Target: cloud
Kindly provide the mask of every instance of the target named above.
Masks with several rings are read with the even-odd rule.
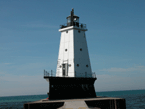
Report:
[[[134,66],[136,67],[124,68],[112,68],[99,70],[99,71],[108,72],[131,72],[138,71],[145,72],[145,66]]]
[[[8,74],[4,74],[6,75],[1,78],[0,79],[0,88],[1,86],[0,92],[0,96],[5,96],[20,95],[27,95],[42,94],[47,94],[47,93],[49,90],[49,84],[43,77],[43,75],[28,76],[26,75],[21,76]]]
[[[123,68],[114,68],[102,69],[97,71],[97,79],[95,83],[95,87],[96,91],[105,91],[126,90],[144,89],[145,89],[145,84],[144,86],[145,80],[145,66],[133,66],[135,67]]]
[[[13,64],[11,63],[3,63],[6,65]]]
[[[58,26],[51,25],[43,24],[33,24],[29,23],[31,24],[26,24],[21,26],[32,28],[56,28],[57,30]]]
[[[0,74],[5,74],[2,72],[0,72]]]
[[[20,76],[20,75],[4,74],[6,75],[2,76],[4,77],[0,79],[7,82],[22,82],[23,83],[32,81],[30,82],[35,84],[34,80],[35,82],[36,80],[39,81],[43,78],[43,75],[35,75],[31,76],[25,75]],[[39,84],[38,82],[37,84]]]
[[[8,48],[4,47],[0,47],[0,50],[8,50]],[[2,37],[2,36],[1,35],[1,37]]]
[[[110,75],[104,74],[106,75],[97,75],[97,79],[95,83],[95,90],[98,91],[109,91],[122,90],[126,90],[141,89],[145,89],[145,84],[144,86],[145,81],[144,77],[140,76],[142,77],[126,77],[118,76]]]
[[[41,94],[46,94],[49,90],[49,84],[43,77],[43,68],[47,68],[49,69],[53,67],[52,63],[28,63],[30,64],[17,65],[13,65],[13,63],[11,67],[9,67],[10,72],[11,71],[13,70],[17,73],[15,74],[7,71],[6,73],[0,72],[0,96],[21,95]],[[100,73],[97,74],[97,79],[95,83],[95,90],[98,91],[104,91],[123,90],[144,89],[145,87],[144,82],[145,84],[145,75],[141,74],[139,75],[138,73],[136,74],[140,76],[130,76],[130,74],[127,75],[126,71],[127,72],[144,72],[145,70],[145,66],[134,66],[136,67],[124,68],[115,68],[103,69],[99,71]],[[117,75],[103,74],[102,72],[126,72],[120,75],[118,75],[120,73],[117,73]]]
[[[0,96],[4,96],[21,95],[25,95],[42,94],[46,94],[49,90],[49,84],[43,77],[43,72],[44,68],[48,69],[53,68],[56,62],[50,61],[50,63],[46,62],[32,63],[26,63],[20,64],[14,63],[16,64],[10,64],[10,66],[8,66],[6,65],[10,63],[0,63],[1,68],[0,75]]]

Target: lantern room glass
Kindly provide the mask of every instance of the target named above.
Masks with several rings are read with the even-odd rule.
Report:
[[[73,22],[75,22],[79,23],[79,18],[75,17],[73,18]],[[71,21],[71,17],[68,17],[67,19],[67,23],[70,23]]]
[[[79,18],[74,18],[73,21],[79,23]]]
[[[71,22],[71,18],[69,16],[67,19],[67,23],[70,23]]]

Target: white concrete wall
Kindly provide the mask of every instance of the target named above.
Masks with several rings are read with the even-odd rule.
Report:
[[[74,40],[73,29],[66,29],[66,30],[61,32],[61,37],[59,51],[58,61],[56,76],[62,76],[62,67],[59,67],[62,66],[63,63],[67,63],[68,65],[68,76],[74,77]],[[68,32],[68,33],[66,32],[67,30]],[[67,50],[67,51],[64,50],[68,49]],[[72,66],[69,66],[70,65]]]
[[[88,76],[86,77],[90,76],[88,77],[92,76],[91,65],[90,66],[90,61],[88,53],[87,43],[86,40],[85,31],[81,31],[80,29],[80,33],[78,32],[79,30],[75,29],[74,32],[74,57],[75,61],[74,63],[75,65],[76,77],[81,77]],[[82,51],[80,50],[81,48],[82,50]],[[76,65],[79,64],[79,66]],[[88,67],[85,66],[88,65]]]
[[[81,29],[81,30],[73,26],[65,28],[58,30],[61,32],[61,36],[60,43],[59,52],[57,68],[56,76],[62,76],[62,65],[63,63],[67,63],[68,65],[68,76],[71,77],[83,77],[87,75],[88,77],[92,76],[92,74],[89,56],[88,54],[87,41],[86,43],[85,31],[87,30]],[[80,32],[79,34],[78,29]],[[68,33],[66,32],[67,30],[68,32]],[[67,51],[64,50],[68,49],[67,50]],[[82,51],[79,50],[82,49]],[[79,66],[76,65],[79,64]],[[88,65],[88,67],[85,66]]]

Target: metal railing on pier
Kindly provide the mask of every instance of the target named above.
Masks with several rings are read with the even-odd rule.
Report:
[[[96,78],[96,73],[94,72],[92,72],[92,77],[95,78]]]
[[[44,70],[44,76],[48,76],[53,77],[51,76],[56,76],[55,73],[51,70],[52,71],[48,71]]]
[[[75,78],[78,78],[76,77],[81,78],[79,77],[84,78],[96,78],[96,73],[94,72],[91,73],[93,74],[89,74],[85,73],[86,74],[82,73],[83,74],[79,73],[78,75],[79,75],[78,77],[75,73]],[[56,73],[55,72],[51,70],[52,71],[48,71],[44,70],[44,77],[62,77],[60,76],[56,76]],[[62,76],[67,78],[68,77],[72,77],[70,76]],[[71,73],[70,71],[69,73]],[[72,71],[72,73],[73,73],[73,72]]]

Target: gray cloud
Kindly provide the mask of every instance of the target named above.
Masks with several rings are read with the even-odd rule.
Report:
[[[145,72],[145,66],[134,66],[136,67],[124,68],[112,68],[99,70],[99,71],[108,72],[127,72],[140,71]]]
[[[40,94],[47,94],[47,93],[49,89],[49,83],[45,80],[43,79],[43,75],[27,76],[19,76],[15,75],[7,74],[2,78],[0,79],[3,81],[0,81],[0,88],[1,86],[0,92],[0,96],[5,96],[20,95],[27,95],[31,94],[29,95]]]
[[[145,84],[144,86],[145,81],[144,77],[140,76],[142,77],[125,77],[119,76],[103,75],[97,75],[97,79],[95,83],[95,90],[98,91],[108,91],[123,90],[128,90],[141,89],[145,89]]]
[[[50,29],[54,28],[58,29],[58,26],[51,25],[45,24],[38,23],[40,24],[36,23],[36,24],[33,23],[29,23],[31,24],[25,24],[20,26],[31,28],[52,28]]]

